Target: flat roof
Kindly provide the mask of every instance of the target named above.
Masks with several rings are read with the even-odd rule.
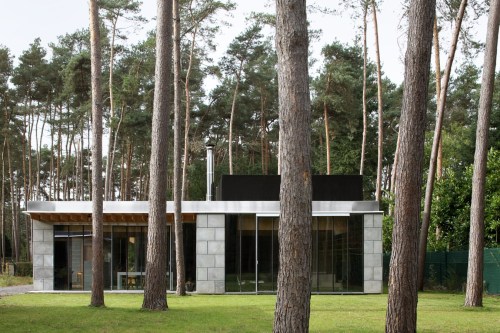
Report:
[[[280,201],[182,201],[183,222],[195,222],[197,214],[254,214],[264,216],[279,216],[280,210]],[[30,201],[25,212],[34,220],[47,223],[68,223],[91,222],[92,206],[92,201]],[[147,224],[148,219],[149,205],[147,201],[104,201],[103,206],[103,222],[109,224],[131,223]],[[367,213],[382,214],[377,201],[312,201],[313,216],[348,216],[352,214],[360,214]],[[172,201],[168,201],[166,210],[167,222],[172,222],[174,206]]]

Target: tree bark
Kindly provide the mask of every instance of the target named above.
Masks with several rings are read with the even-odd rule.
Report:
[[[152,137],[150,167],[149,209],[148,228],[148,236],[146,260],[146,279],[144,291],[144,299],[142,308],[152,310],[168,310],[166,292],[167,287],[166,264],[167,260],[165,251],[167,243],[166,204],[167,159],[169,110],[171,101],[170,92],[170,73],[172,65],[172,0],[157,0],[157,9],[156,48],[155,81],[153,108]]]
[[[228,141],[229,147],[228,153],[229,155],[229,174],[233,176],[233,148],[232,150],[233,144],[232,145],[233,137],[233,125],[236,108],[236,101],[239,89],[240,81],[243,68],[243,60],[240,60],[239,68],[237,73],[235,74],[236,82],[233,94],[232,104],[231,109],[229,127]]]
[[[187,68],[185,80],[185,94],[186,102],[185,109],[184,142],[184,153],[182,171],[182,196],[181,200],[186,200],[188,193],[188,182],[187,178],[188,172],[188,168],[190,149],[189,140],[190,120],[191,100],[190,87],[189,83],[191,74],[195,47],[195,43],[198,29],[198,25],[195,25],[194,32],[193,30],[190,50],[188,68]]]
[[[103,252],[103,204],[102,171],[102,101],[101,78],[101,57],[100,34],[98,8],[97,0],[89,0],[90,7],[91,61],[92,110],[92,198],[92,279],[91,306],[97,307],[104,306],[104,282],[103,267],[104,263]]]
[[[367,129],[367,104],[366,100],[367,86],[367,20],[368,6],[367,2],[362,3],[363,7],[363,86],[362,97],[363,119],[363,124],[362,145],[361,150],[360,171],[360,175],[364,175],[364,164],[366,147]]]
[[[325,97],[323,102],[323,106],[325,134],[326,157],[327,167],[326,174],[329,175],[331,174],[331,158],[330,135],[329,124],[328,111],[328,107],[327,103],[326,98],[328,95],[330,88],[331,79],[331,75],[327,73],[327,83],[325,91]]]
[[[377,83],[378,91],[377,95],[378,103],[378,149],[377,172],[376,187],[375,200],[381,202],[382,184],[383,153],[383,115],[382,82],[382,73],[380,61],[380,52],[378,32],[377,11],[376,7],[375,0],[372,0],[372,5],[374,25],[375,41],[376,58],[377,74]]]
[[[111,199],[111,193],[113,185],[112,174],[114,159],[115,146],[113,144],[113,140],[114,132],[112,124],[114,117],[114,105],[113,82],[114,54],[114,50],[116,31],[117,18],[112,20],[111,39],[110,50],[109,63],[110,61],[109,70],[109,87],[110,109],[110,119],[109,134],[108,149],[105,179],[105,184],[104,197],[106,201]]]
[[[425,259],[427,247],[427,241],[430,219],[432,201],[432,197],[434,186],[436,170],[436,163],[438,155],[439,145],[441,138],[441,133],[445,107],[447,90],[453,62],[459,35],[462,21],[467,3],[467,0],[462,0],[456,20],[453,37],[447,62],[439,95],[439,102],[437,111],[434,135],[428,174],[425,194],[424,209],[422,216],[422,222],[419,241],[418,286],[419,290],[423,290],[424,278]]]
[[[400,133],[399,160],[396,171],[396,194],[394,218],[394,226],[392,238],[392,248],[389,277],[389,287],[388,304],[386,318],[386,332],[416,332],[417,304],[418,297],[417,290],[417,282],[418,228],[419,222],[426,119],[427,100],[432,40],[432,28],[435,11],[435,0],[414,0],[410,2],[409,15],[408,40],[405,58],[405,75],[402,111],[400,123]]]
[[[276,44],[277,48],[279,96],[281,181],[280,192],[279,258],[280,266],[278,277],[277,297],[273,332],[308,332],[309,327],[311,286],[312,208],[311,167],[311,142],[310,133],[311,111],[308,76],[308,40],[306,2],[299,0],[276,0]]]
[[[174,200],[174,221],[175,241],[176,263],[177,280],[176,293],[179,297],[186,295],[185,282],[184,252],[182,216],[182,172],[181,167],[182,137],[181,92],[181,50],[180,23],[179,0],[173,0],[174,42],[174,98],[174,172],[173,178],[174,188],[173,192]]]
[[[465,300],[465,306],[470,307],[482,307],[483,281],[484,251],[484,223],[486,168],[487,164],[488,136],[494,86],[497,51],[500,16],[500,0],[491,0],[487,27],[486,42],[486,47],[484,56],[483,75],[482,79],[478,115],[476,135],[476,144],[474,162],[474,168],[472,180],[472,189],[469,250],[466,293]]]

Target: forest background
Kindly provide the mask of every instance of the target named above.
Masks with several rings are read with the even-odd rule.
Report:
[[[45,23],[31,22],[28,15],[2,11],[10,25],[0,47],[1,179],[2,258],[11,257],[16,261],[29,261],[30,223],[22,212],[29,200],[91,200],[90,133],[90,60],[87,5],[85,1],[57,6],[58,1],[44,9],[59,15],[46,17],[20,0]],[[216,180],[223,174],[276,174],[278,169],[278,101],[274,31],[267,1],[256,1],[252,9],[247,2],[195,0],[182,2],[181,15],[186,23],[182,28],[182,57],[185,121],[184,200],[205,200],[205,144],[209,141],[215,145]],[[104,149],[106,200],[147,200],[154,70],[154,1],[102,0],[102,23],[105,130]],[[363,128],[363,1],[315,1],[310,7],[312,58],[311,65],[313,173],[318,174],[360,174]],[[455,60],[448,90],[443,127],[441,164],[433,198],[428,248],[443,250],[468,249],[472,168],[479,93],[485,17],[485,1],[469,1],[459,40],[459,54]],[[389,252],[391,245],[392,206],[394,182],[392,178],[401,104],[406,2],[385,1],[378,8],[382,71],[383,146],[381,207],[384,211],[384,250]],[[368,50],[366,104],[367,116],[365,161],[363,171],[365,200],[375,199],[378,150],[378,101],[372,10],[368,9]],[[500,88],[495,90],[491,121],[486,198],[486,247],[498,247],[500,224]],[[459,1],[438,1],[438,20],[441,61],[446,60]],[[426,160],[430,157],[437,104],[435,80],[431,80],[427,121]],[[33,37],[19,46],[17,23],[28,29]],[[61,30],[52,40],[36,39],[49,27]],[[75,29],[62,25],[69,18]],[[172,189],[170,175],[166,189]]]

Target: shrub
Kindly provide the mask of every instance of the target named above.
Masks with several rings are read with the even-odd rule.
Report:
[[[15,275],[18,276],[33,276],[33,266],[32,262],[17,262],[15,265]]]

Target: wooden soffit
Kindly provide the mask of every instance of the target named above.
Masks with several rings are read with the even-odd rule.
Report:
[[[86,213],[73,213],[39,212],[32,212],[28,215],[34,220],[50,224],[92,224],[92,214]],[[148,214],[144,213],[103,213],[103,220],[104,224],[135,224],[148,225]],[[196,214],[191,213],[182,214],[182,219],[184,223],[192,223],[196,222]],[[168,224],[172,224],[174,220],[174,217],[172,213],[167,213],[166,216]]]

